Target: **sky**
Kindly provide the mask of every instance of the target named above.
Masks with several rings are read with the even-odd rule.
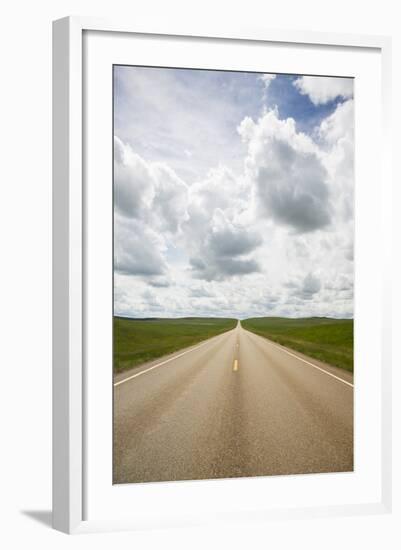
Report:
[[[264,316],[306,317],[311,316],[353,318],[354,142],[353,79],[328,77],[122,66],[114,66],[114,314],[132,317],[173,317],[198,316],[246,318]]]

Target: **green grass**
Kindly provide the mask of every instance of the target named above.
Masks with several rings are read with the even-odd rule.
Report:
[[[345,319],[320,318],[316,317],[299,319],[272,317],[265,317],[261,318],[252,318],[241,321],[242,326],[246,329],[271,340],[334,366],[353,372],[353,320]]]
[[[232,329],[236,326],[238,320],[223,318],[191,318],[169,319],[133,319],[118,317],[114,317],[114,332],[113,337],[114,343],[113,362],[114,372],[118,373],[146,362],[171,353]]]

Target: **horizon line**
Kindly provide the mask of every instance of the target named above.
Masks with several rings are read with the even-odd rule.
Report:
[[[177,319],[175,320],[192,318],[197,319],[232,319],[240,321],[243,320],[259,318],[267,318],[298,319],[323,319],[346,320],[354,320],[354,317],[334,317],[326,315],[317,315],[294,317],[290,316],[276,315],[263,315],[247,317],[242,318],[226,316],[194,315],[185,315],[177,317],[159,316],[150,316],[136,317],[113,313],[113,317],[116,317],[126,319],[139,320],[162,319],[166,320]]]

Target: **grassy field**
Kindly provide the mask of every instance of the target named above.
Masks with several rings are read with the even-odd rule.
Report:
[[[244,328],[280,344],[332,365],[348,370],[353,372],[353,320],[345,319],[317,318],[317,317],[298,319],[270,317],[250,318],[240,322]]]
[[[133,319],[118,317],[114,317],[114,349],[113,364],[115,373],[121,372],[135,366],[176,351],[232,329],[236,326],[237,321],[233,319],[219,318],[192,318],[170,319]]]

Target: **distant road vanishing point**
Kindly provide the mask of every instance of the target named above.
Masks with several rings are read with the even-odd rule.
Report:
[[[244,477],[286,474],[353,471],[353,375],[349,372],[322,364],[243,329],[239,322],[235,329],[168,356],[116,376],[114,380],[114,438],[113,483],[122,483]]]

